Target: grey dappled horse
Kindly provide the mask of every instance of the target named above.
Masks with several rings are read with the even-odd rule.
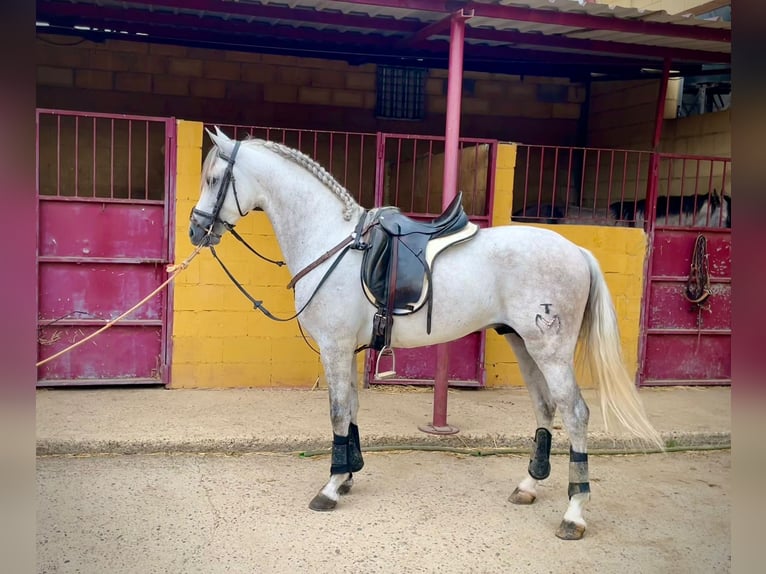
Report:
[[[569,503],[556,536],[579,540],[585,532],[584,507],[590,496],[587,449],[588,408],[575,381],[574,351],[580,340],[595,380],[599,383],[603,415],[613,415],[631,434],[661,447],[661,438],[648,421],[631,377],[624,367],[615,310],[604,277],[593,255],[555,232],[541,228],[511,225],[478,230],[472,237],[443,250],[429,277],[433,295],[432,306],[396,316],[389,342],[391,347],[408,348],[449,342],[470,333],[491,328],[504,335],[517,358],[534,406],[537,428],[527,476],[518,484],[509,501],[527,505],[535,500],[537,483],[550,473],[551,428],[558,409],[570,440]],[[353,485],[353,474],[364,466],[357,422],[358,399],[355,351],[369,344],[377,312],[359,278],[367,234],[379,210],[364,210],[324,168],[303,153],[278,143],[254,139],[237,142],[218,131],[208,132],[214,144],[203,164],[200,197],[191,215],[190,236],[192,244],[215,246],[242,216],[255,209],[264,211],[272,225],[291,276],[300,325],[318,344],[329,390],[333,445],[329,480],[309,504],[312,510],[330,510]],[[424,227],[400,221],[399,227]]]

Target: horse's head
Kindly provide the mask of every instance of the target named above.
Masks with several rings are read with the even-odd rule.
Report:
[[[255,208],[253,198],[244,196],[241,188],[238,194],[236,174],[241,172],[236,163],[240,152],[241,142],[230,139],[216,126],[216,134],[206,130],[214,145],[204,161],[201,176],[201,191],[197,204],[191,211],[189,234],[192,244],[217,245],[225,231],[233,227],[241,217]]]
[[[723,226],[721,227],[731,228],[731,196],[727,195],[723,192],[719,192],[715,189],[713,189],[712,193],[709,194],[709,198],[711,210],[711,226],[716,227]]]

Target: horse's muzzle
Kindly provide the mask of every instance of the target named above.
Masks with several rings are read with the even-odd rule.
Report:
[[[215,225],[210,217],[204,217],[205,222],[200,222],[197,214],[193,210],[190,216],[190,220],[189,235],[191,243],[195,246],[204,245],[216,245],[220,242],[221,236],[215,232]],[[213,230],[209,232],[211,226]]]

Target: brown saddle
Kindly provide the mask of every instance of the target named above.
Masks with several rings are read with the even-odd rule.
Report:
[[[442,215],[430,222],[420,222],[407,217],[396,207],[380,208],[371,215],[373,220],[367,223],[370,229],[366,238],[361,273],[363,289],[367,297],[378,309],[375,317],[371,347],[377,350],[389,346],[393,316],[413,313],[428,304],[427,333],[431,332],[432,288],[431,279],[432,269],[436,256],[452,245],[466,241],[478,233],[478,226],[470,222],[462,206],[462,193],[460,191]]]

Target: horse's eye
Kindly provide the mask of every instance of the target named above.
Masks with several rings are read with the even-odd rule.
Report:
[[[208,186],[213,186],[217,185],[219,177],[209,177],[208,176],[207,181]]]

